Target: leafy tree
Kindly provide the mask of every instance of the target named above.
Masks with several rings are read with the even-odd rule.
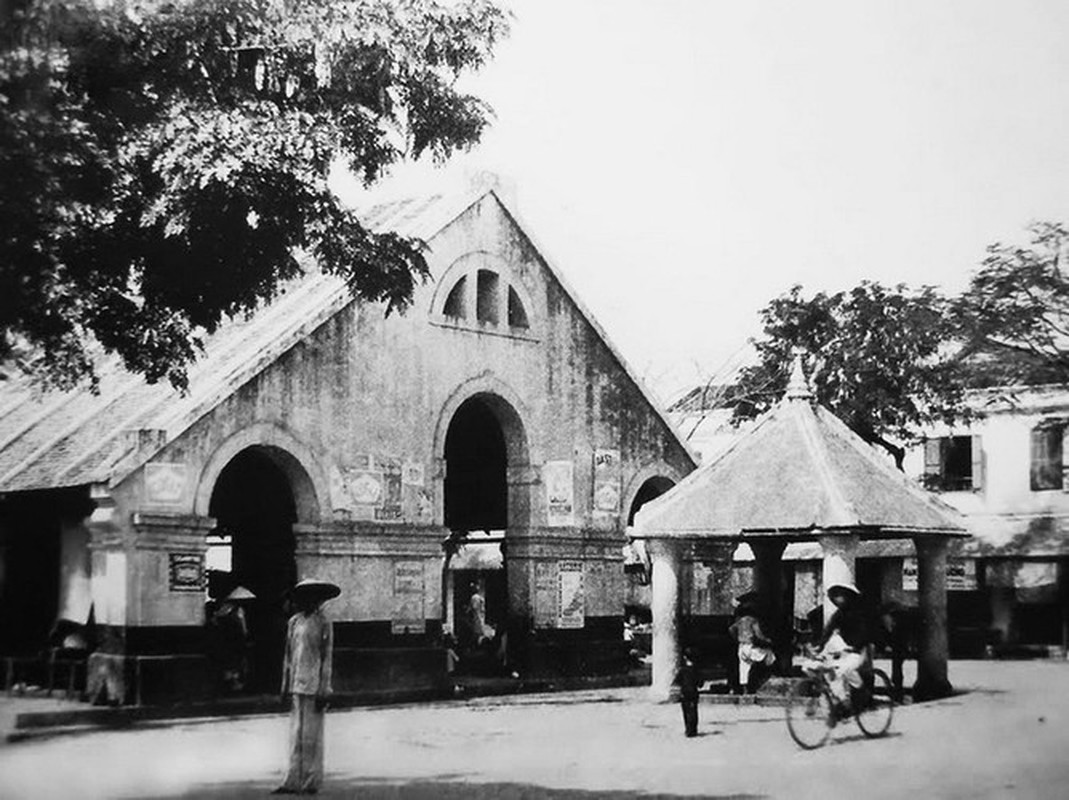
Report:
[[[251,311],[314,261],[322,270],[343,276],[355,296],[403,310],[427,267],[418,242],[368,231],[327,187],[327,175],[338,158],[369,184],[399,158],[427,153],[440,160],[478,140],[489,118],[488,106],[457,88],[457,77],[482,67],[507,29],[507,16],[489,0],[444,4],[427,0],[8,0],[0,15],[0,214],[0,361],[32,353],[24,367],[62,386],[94,378],[94,361],[101,351],[118,353],[127,367],[154,381],[165,378],[180,388],[204,336],[229,315]]]
[[[1021,246],[996,243],[987,248],[987,254],[967,289],[954,303],[955,321],[964,342],[960,357],[969,362],[971,370],[970,382],[979,385],[1001,385],[1069,382],[1069,278],[1066,274],[1069,240],[1069,229],[1058,223],[1042,222],[1031,225],[1029,245]]]
[[[817,400],[827,407],[863,439],[889,452],[901,470],[907,444],[916,440],[918,427],[940,419],[948,422],[969,416],[963,405],[962,367],[952,346],[955,334],[949,301],[930,286],[913,291],[902,285],[889,287],[866,281],[851,290],[834,294],[818,293],[807,299],[797,285],[762,309],[764,336],[754,342],[760,363],[743,369],[731,397],[735,420],[749,419],[767,410],[784,395],[795,348],[807,353],[809,379]]]

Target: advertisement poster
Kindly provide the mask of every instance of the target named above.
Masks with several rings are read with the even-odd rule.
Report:
[[[169,553],[169,590],[179,592],[199,592],[204,590],[204,557],[198,553]]]
[[[619,450],[611,449],[596,449],[594,455],[593,508],[596,514],[607,516],[613,516],[619,514],[620,510],[621,490],[621,459]]]
[[[423,633],[425,629],[424,598],[424,566],[422,561],[395,561],[394,566],[394,594],[393,613],[391,619],[391,630],[393,634],[406,633]]]
[[[976,563],[975,559],[947,559],[946,586],[947,591],[973,591],[977,590]],[[916,558],[905,558],[903,562],[902,587],[904,591],[918,591],[918,566]]]
[[[534,607],[534,627],[539,628],[553,628],[557,620],[557,613],[558,571],[556,562],[538,561],[535,566]]]
[[[383,479],[382,506],[375,509],[375,519],[381,521],[400,521],[402,517],[402,467],[397,463],[383,461],[382,466]]]
[[[569,526],[574,525],[574,467],[572,461],[553,461],[546,463],[543,467],[543,478],[546,489],[547,515],[547,525],[552,527]]]
[[[581,629],[584,625],[584,617],[585,605],[583,564],[577,561],[563,561],[559,564],[558,587],[559,606],[557,620],[559,629]]]

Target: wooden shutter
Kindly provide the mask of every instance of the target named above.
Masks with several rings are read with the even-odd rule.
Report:
[[[936,438],[924,440],[924,483],[927,488],[932,489],[940,488],[940,481],[943,471],[943,439]]]
[[[1067,441],[1067,435],[1069,435],[1069,426],[1066,426],[1061,429],[1061,454],[1060,465],[1062,482],[1061,485],[1062,490],[1069,492],[1069,441]]]
[[[1047,459],[1047,431],[1041,427],[1031,429],[1030,436],[1030,487],[1033,491],[1045,489],[1045,467]]]
[[[977,434],[971,437],[971,457],[972,461],[971,468],[972,490],[981,490],[983,487],[983,453],[981,436]]]

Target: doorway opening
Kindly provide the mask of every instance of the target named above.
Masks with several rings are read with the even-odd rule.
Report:
[[[478,395],[463,402],[451,418],[445,439],[444,521],[450,530],[443,575],[444,628],[460,654],[459,670],[478,673],[510,672],[508,639],[510,624],[506,538],[510,521],[510,490],[507,471],[515,448],[509,445],[517,436],[518,416],[504,401],[494,395]]]
[[[297,520],[297,508],[290,472],[301,469],[293,457],[276,447],[252,446],[238,453],[221,471],[212,493],[208,511],[216,520],[216,528],[208,542],[208,576],[210,649],[217,666],[221,688],[228,692],[260,693],[276,691],[280,681],[287,617],[285,595],[296,579],[295,543],[293,525]],[[227,603],[227,597],[241,586],[256,597]]]

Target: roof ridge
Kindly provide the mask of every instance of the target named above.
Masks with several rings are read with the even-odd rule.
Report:
[[[804,442],[821,483],[831,505],[833,519],[841,515],[845,521],[836,524],[852,525],[860,523],[860,517],[854,505],[845,495],[837,484],[834,476],[828,451],[817,427],[819,423],[816,413],[805,397],[799,396],[786,399],[787,406],[793,412],[792,416],[798,425]]]

